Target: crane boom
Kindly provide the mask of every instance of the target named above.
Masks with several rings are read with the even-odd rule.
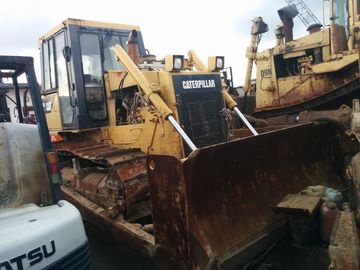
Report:
[[[299,18],[306,27],[316,24],[322,25],[320,21],[319,20],[305,3],[301,0],[284,0],[286,1],[288,5],[292,5],[293,6],[297,9],[299,13],[298,14]]]

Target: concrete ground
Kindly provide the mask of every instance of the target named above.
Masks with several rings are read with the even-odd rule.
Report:
[[[123,245],[120,243],[116,243],[101,231],[95,227],[90,225],[86,225],[86,231],[89,241],[92,260],[92,270],[104,270],[102,269],[111,270],[155,270],[154,262],[137,254],[126,248],[125,244]]]

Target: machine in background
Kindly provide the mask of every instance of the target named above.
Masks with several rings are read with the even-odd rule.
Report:
[[[270,49],[257,53],[257,43],[251,42],[247,55],[250,64],[247,73],[245,86],[249,86],[252,64],[256,60],[256,106],[254,116],[264,118],[274,117],[284,115],[295,115],[308,110],[318,111],[337,110],[343,105],[352,107],[352,99],[359,99],[359,26],[360,2],[352,0],[345,1],[339,0],[331,0],[329,4],[330,8],[330,27],[324,26],[317,21],[307,6],[301,1],[288,1],[291,5],[278,10],[281,22],[275,30],[276,46]],[[307,27],[309,34],[304,37],[293,39],[293,20],[297,15]],[[258,40],[262,33],[252,31],[252,40]],[[254,19],[252,29],[258,25],[257,20]],[[250,89],[244,87],[246,93]]]

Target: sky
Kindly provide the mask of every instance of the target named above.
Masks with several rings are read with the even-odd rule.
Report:
[[[0,54],[13,55],[24,55],[34,57],[38,80],[40,83],[40,60],[38,46],[38,38],[67,18],[73,18],[136,25],[140,26],[145,45],[148,50],[159,58],[169,54],[186,54],[192,48],[206,63],[208,56],[225,56],[225,66],[232,66],[235,85],[243,84],[245,74],[246,60],[245,55],[250,39],[251,20],[256,16],[261,16],[269,26],[269,32],[264,35],[259,47],[259,51],[275,46],[274,29],[280,21],[276,10],[287,5],[285,0],[237,0],[197,0],[181,0],[176,1],[168,0],[127,0],[104,0],[100,1],[86,0],[63,0],[59,1],[43,0],[19,0],[15,1],[5,1],[2,5],[2,14],[0,18]],[[322,1],[303,0],[312,10],[322,22]],[[298,37],[306,34],[305,27],[298,18],[295,18],[294,36]]]

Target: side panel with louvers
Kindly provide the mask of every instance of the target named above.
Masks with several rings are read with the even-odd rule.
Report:
[[[209,74],[207,75],[174,75],[173,78],[178,111],[180,119],[180,124],[197,147],[202,147],[223,142],[227,140],[227,126],[225,116],[223,111],[224,107],[224,103],[223,96],[221,92],[221,80],[219,74]],[[185,152],[189,152],[187,148]]]

